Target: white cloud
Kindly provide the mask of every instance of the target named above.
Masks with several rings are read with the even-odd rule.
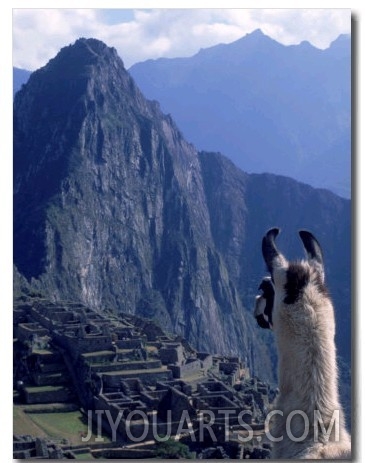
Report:
[[[282,43],[287,45],[292,44],[296,44],[306,40],[319,48],[327,48],[333,40],[337,38],[339,34],[351,32],[351,9],[291,9],[269,10],[256,10],[254,13],[256,21],[262,24],[262,28],[263,32]]]
[[[285,44],[292,44],[307,40],[317,47],[326,48],[340,33],[350,33],[351,21],[350,10],[338,9],[178,9],[123,10],[120,14],[105,14],[105,10],[95,9],[54,9],[15,9],[13,15],[13,65],[32,70],[44,65],[48,60],[56,55],[60,48],[74,42],[79,37],[93,37],[104,41],[107,45],[115,47],[127,67],[138,61],[161,57],[191,56],[199,50],[220,43],[229,43],[258,28],[271,37]]]
[[[96,14],[95,10],[79,9],[15,9],[13,12],[13,65],[19,67],[32,70],[44,65],[50,58],[54,57],[61,48],[73,42],[81,36],[93,36],[97,30],[96,26],[97,22]]]

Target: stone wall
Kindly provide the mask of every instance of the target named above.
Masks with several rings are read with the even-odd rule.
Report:
[[[158,381],[163,381],[172,379],[172,373],[170,370],[158,369],[153,370],[141,370],[137,373],[134,371],[127,371],[113,372],[109,374],[103,374],[102,376],[103,384],[107,387],[119,387],[121,380],[125,379],[138,377],[144,384],[153,386]]]
[[[57,343],[68,351],[72,356],[76,357],[84,353],[97,352],[97,351],[112,350],[113,346],[112,342],[111,335],[84,335],[84,337],[80,337],[76,335],[58,332],[54,332],[54,338]]]
[[[104,365],[99,365],[91,366],[92,371],[101,373],[104,372],[120,371],[121,370],[125,371],[134,370],[139,370],[156,369],[161,367],[161,361],[156,359],[157,360],[139,361],[130,361],[132,360],[122,362],[118,361],[109,363],[105,363]]]
[[[13,308],[13,325],[17,325],[20,323],[26,323],[28,319],[28,314],[30,310],[31,305],[21,306],[23,305],[19,305]]]
[[[13,459],[62,459],[66,458],[66,454],[62,451],[60,447],[55,444],[44,438],[33,438],[30,436],[14,436],[13,443]]]
[[[201,367],[206,371],[210,369],[213,365],[213,357],[211,354],[204,352],[197,352],[197,357],[201,362]]]
[[[46,336],[50,332],[40,324],[36,322],[32,322],[34,323],[20,323],[17,328],[16,333],[16,335],[19,341],[23,342],[30,341],[36,336]]]
[[[116,346],[120,349],[135,349],[142,348],[144,345],[145,344],[143,339],[139,338],[135,339],[119,340],[115,341]]]
[[[228,380],[231,386],[233,386],[240,378],[240,364],[237,362],[220,362],[219,366],[219,370],[221,374],[222,373],[227,376],[227,380]]]
[[[181,343],[167,343],[159,349],[159,354],[161,361],[164,365],[171,365],[169,364],[177,365],[181,365],[184,359],[183,354],[183,349]]]
[[[175,379],[171,381],[159,382],[156,383],[156,390],[160,390],[161,389],[165,390],[167,388],[172,387],[188,396],[192,395],[193,389],[192,385],[187,383],[184,381],[177,379]]]
[[[226,385],[221,381],[219,381],[215,379],[208,379],[208,380],[202,383],[198,384],[197,389],[200,395],[204,396],[211,395],[217,395],[217,394],[226,396],[227,397],[231,400],[233,399],[233,394],[232,390],[228,389]]]
[[[57,387],[43,387],[26,387],[22,390],[27,404],[41,404],[63,402],[71,402],[74,398],[74,394],[66,388],[61,386]]]
[[[174,378],[183,378],[193,374],[200,371],[201,369],[201,361],[198,359],[188,359],[187,362],[181,365],[168,365],[168,367],[172,372]]]

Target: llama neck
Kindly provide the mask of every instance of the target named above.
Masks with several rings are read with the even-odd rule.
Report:
[[[288,338],[282,339],[278,338],[279,362],[279,388],[283,404],[288,404],[291,408],[305,411],[309,414],[316,410],[325,415],[332,415],[333,411],[339,407],[337,379],[337,375],[336,354],[334,342],[326,336],[309,339],[296,339],[296,344],[288,347]]]

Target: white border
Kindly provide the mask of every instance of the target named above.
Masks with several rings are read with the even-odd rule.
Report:
[[[1,337],[2,345],[2,393],[5,410],[1,420],[2,454],[4,461],[12,459],[12,409],[11,405],[12,385],[10,371],[12,371],[11,354],[12,339],[11,335],[12,327],[12,64],[12,8],[50,8],[50,2],[18,0],[0,5],[0,29],[1,33],[0,48],[1,52],[0,69],[1,135],[0,188],[0,216],[2,220],[0,243],[1,304],[0,308],[2,333]],[[364,6],[358,2],[329,2],[313,1],[296,2],[295,8],[351,8],[355,19],[356,29],[355,67],[357,88],[354,89],[356,102],[354,115],[356,127],[354,144],[356,148],[355,159],[355,168],[356,187],[354,190],[355,202],[356,228],[354,235],[354,272],[353,277],[354,301],[355,305],[353,314],[356,318],[353,334],[355,338],[354,347],[356,363],[353,365],[356,396],[353,400],[353,410],[355,414],[352,431],[355,451],[353,461],[360,461],[363,454],[363,425],[365,402],[363,397],[364,389],[364,331],[365,307],[362,293],[363,273],[360,266],[365,260],[363,240],[364,240],[363,214],[365,186],[363,182],[364,166],[361,138],[361,128],[363,128],[362,113],[364,100],[360,82],[363,80],[363,49],[364,45],[363,22]],[[258,1],[246,0],[243,5],[241,0],[227,0],[222,4],[196,0],[195,2],[176,0],[173,8],[258,8]],[[63,1],[55,0],[51,3],[53,8],[121,8],[121,2],[114,0],[99,1],[83,0]],[[171,3],[163,1],[140,1],[123,0],[123,8],[169,8]],[[266,1],[259,4],[260,8],[293,8],[293,3],[284,1],[270,2]]]

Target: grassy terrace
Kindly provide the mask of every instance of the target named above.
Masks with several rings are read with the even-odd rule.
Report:
[[[106,355],[104,356],[113,355],[114,357],[115,353],[128,353],[133,351],[135,349],[117,349],[116,352],[115,352],[111,350],[106,350],[90,352],[84,353],[80,355],[85,358],[90,358],[104,355]]]
[[[54,392],[62,390],[64,390],[64,386],[60,385],[61,386],[43,385],[45,386],[27,386],[24,388],[28,393],[43,392]]]
[[[84,353],[83,352],[82,357],[87,358],[85,359],[91,358],[97,356],[104,356],[102,355],[109,356],[114,356],[115,354],[115,352],[107,350],[103,350],[105,351],[100,351]]]
[[[46,355],[54,355],[55,353],[55,352],[48,349],[34,349],[33,352],[33,354]]]
[[[100,363],[109,361],[113,360],[116,354],[126,354],[130,353],[134,350],[132,349],[118,349],[116,352],[107,350],[85,353],[81,354],[84,359],[89,363]]]
[[[102,372],[108,372],[124,370],[123,371],[141,370],[146,371],[149,369],[155,369],[161,367],[161,362],[158,360],[136,360],[132,361],[124,360],[125,361],[111,362],[103,362],[93,363],[95,362],[90,363],[90,366],[93,371]]]
[[[143,374],[150,374],[167,372],[169,371],[166,366],[162,366],[159,368],[144,369],[128,370],[121,370],[103,373],[103,375],[108,376],[137,376]]]
[[[30,414],[26,411],[30,411],[28,406],[20,405],[13,406],[13,433],[18,435],[29,434],[35,437],[48,437],[56,442],[60,444],[79,445],[84,444],[80,438],[87,436],[88,430],[87,419],[79,410],[75,411],[61,412],[50,412],[34,413],[34,408]],[[95,429],[90,442],[95,442],[97,434]],[[105,442],[110,442],[110,438],[103,434]]]

